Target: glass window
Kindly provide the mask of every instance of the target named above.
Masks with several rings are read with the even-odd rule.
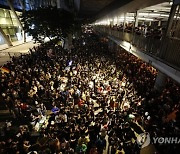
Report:
[[[0,45],[4,44],[5,42],[2,36],[1,35],[0,33]]]
[[[0,17],[4,17],[4,13],[3,9],[0,9]]]

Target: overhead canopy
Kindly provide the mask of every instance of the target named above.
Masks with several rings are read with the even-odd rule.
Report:
[[[166,21],[168,20],[171,8],[171,7],[173,3],[172,1],[165,2],[164,1],[165,0],[159,0],[153,1],[155,0],[149,1],[151,0],[144,0],[141,4],[143,5],[139,5],[141,0],[135,0],[131,2],[120,8],[113,11],[112,13],[108,14],[102,18],[101,18],[97,20],[96,21],[97,24],[108,24],[112,21],[114,25],[120,23],[120,22],[124,22],[124,18],[126,17],[126,22],[131,21],[129,22],[135,21],[136,14],[138,16],[138,20],[141,21]],[[154,4],[156,5],[151,5]],[[138,10],[138,14],[137,12]]]
[[[98,19],[107,18],[111,18],[119,16],[121,16],[125,13],[134,13],[138,10],[141,10],[141,18],[143,19],[142,13],[144,13],[144,17],[147,18],[151,12],[151,18],[153,12],[154,14],[153,18],[156,18],[160,20],[163,18],[168,17],[170,10],[171,6],[170,4],[170,0],[117,0],[12,0],[15,9],[20,10],[22,10],[22,5],[24,6],[26,10],[33,9],[40,7],[52,5],[50,6],[56,6],[59,8],[71,8],[68,10],[74,11],[75,9],[77,16],[77,18],[82,19],[89,19],[92,21],[94,21]],[[7,0],[0,0],[0,6],[6,8],[8,8]],[[176,2],[174,3],[179,3],[180,0],[173,0]],[[135,15],[131,14],[130,17],[133,15],[134,16]]]
[[[114,10],[124,6],[126,4],[132,1],[133,0],[81,0],[81,8],[79,12],[80,17],[87,18],[95,19],[103,17],[105,15],[110,13]]]

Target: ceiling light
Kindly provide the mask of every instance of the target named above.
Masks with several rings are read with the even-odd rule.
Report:
[[[160,14],[154,13],[150,13],[149,16],[160,16]]]
[[[148,16],[150,14],[148,13],[139,13],[140,16]]]
[[[133,19],[127,19],[127,21],[136,21]]]
[[[160,16],[164,17],[168,17],[170,16],[166,14],[162,14]]]
[[[154,19],[147,18],[144,20],[149,21],[153,21]]]
[[[137,18],[140,20],[145,20],[145,18]]]
[[[154,20],[150,18],[138,18],[139,20],[152,21]]]
[[[134,17],[125,17],[128,19],[134,19]]]

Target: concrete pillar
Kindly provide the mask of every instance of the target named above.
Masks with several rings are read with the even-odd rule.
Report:
[[[175,14],[176,13],[177,5],[175,5],[173,4],[171,8],[170,15],[169,15],[167,27],[165,35],[168,36],[170,36],[171,29],[172,27]]]
[[[152,23],[152,22],[150,20],[149,25],[150,27]]]
[[[118,17],[116,17],[118,16],[114,17],[113,21],[113,25],[119,24],[118,23]]]
[[[22,31],[22,34],[24,42],[26,42],[26,33],[23,29]]]
[[[126,21],[127,13],[124,13],[124,18],[123,29],[123,33],[126,27]]]
[[[113,25],[117,24],[116,23],[116,17],[114,17],[113,20]]]
[[[139,19],[138,21],[139,13],[139,11],[136,11],[135,16],[135,25],[133,26],[138,27],[138,23]]]
[[[173,4],[171,7],[170,15],[169,16],[167,25],[165,33],[163,37],[163,40],[161,41],[165,42],[165,43],[162,44],[166,45],[166,41],[164,40],[167,38],[171,36],[171,32],[173,24],[174,17],[176,13],[176,10],[178,5]],[[159,57],[163,59],[166,54],[167,51],[168,53],[167,49],[165,52],[164,49],[164,48],[162,47],[159,54]]]
[[[9,47],[12,46],[13,46],[11,41],[10,41],[8,37],[4,32],[0,26],[0,33],[4,40],[5,40]]]
[[[119,15],[118,17],[117,15],[117,25],[120,25],[121,24],[120,19]]]
[[[161,26],[161,21],[159,21],[158,24],[158,26]]]
[[[156,79],[155,83],[154,88],[155,89],[159,91],[162,91],[164,88],[166,84],[167,78],[167,76],[163,73],[159,71],[157,76]]]

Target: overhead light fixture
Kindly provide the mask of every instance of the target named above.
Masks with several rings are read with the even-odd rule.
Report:
[[[149,13],[149,16],[160,16],[160,14],[154,13]]]
[[[149,21],[153,21],[155,19],[147,18],[137,18],[140,20]]]
[[[139,13],[140,16],[148,16],[150,14],[148,13]]]
[[[160,14],[158,13],[139,13],[139,16],[160,16]]]
[[[164,17],[168,17],[170,16],[166,14],[162,14],[160,16]]]
[[[154,19],[147,18],[144,20],[149,21],[154,21]]]
[[[127,21],[136,21],[133,19],[127,19]]]
[[[126,19],[134,19],[134,17],[126,17]]]
[[[145,18],[137,18],[140,20],[145,20]]]

